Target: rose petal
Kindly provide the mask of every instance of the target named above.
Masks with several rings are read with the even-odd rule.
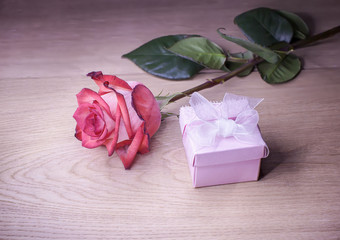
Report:
[[[77,123],[75,131],[75,136],[78,140],[82,141],[82,131],[78,125]]]
[[[148,134],[144,134],[144,136],[141,144],[138,151],[139,153],[144,154],[150,151],[149,145],[150,141],[150,138]]]
[[[111,75],[103,75],[101,71],[96,71],[98,72],[91,72],[86,75],[89,76],[96,82],[97,86],[98,84],[99,89],[98,93],[101,95],[111,91],[111,90],[104,86],[104,82],[108,82],[110,87],[116,89],[114,90],[121,89],[132,90],[132,89],[128,84],[128,83],[121,79],[115,76]]]
[[[140,82],[134,81],[126,81],[131,88],[131,90],[137,85],[142,84]]]
[[[116,115],[116,111],[118,104],[116,93],[116,92],[111,90],[111,92],[109,92],[103,95],[101,95],[102,99],[106,102],[109,107],[111,114],[114,117]]]
[[[110,113],[110,109],[108,105],[101,96],[92,90],[90,89],[84,88],[76,95],[77,97],[78,105],[80,106],[81,104],[88,103],[92,104],[95,101],[97,101],[99,105],[101,105],[107,113]]]
[[[121,116],[121,112],[119,108],[117,108],[115,119],[116,119],[115,126],[115,130],[114,130],[112,138],[108,138],[110,139],[105,143],[104,143],[108,151],[108,155],[111,156],[114,152],[115,148],[117,144],[119,133],[118,135],[120,122]]]
[[[101,145],[106,141],[104,140],[102,140],[94,139],[90,136],[86,134],[83,131],[82,136],[82,146],[88,148],[95,148]]]
[[[118,136],[118,143],[123,142],[124,142],[130,139],[128,135],[123,121],[120,121]]]
[[[95,137],[101,136],[103,132],[105,127],[105,123],[101,117],[97,114],[95,113],[91,113],[86,117],[85,121],[85,125],[83,129],[83,130],[86,134],[90,136]]]
[[[145,123],[146,133],[147,133],[152,137],[159,128],[160,127],[161,119],[161,115],[160,111],[159,106],[152,93],[148,88],[141,84],[140,84],[136,86],[135,87],[132,92],[132,105],[136,111],[139,117],[145,121]]]
[[[79,105],[79,106],[76,110],[73,116],[73,117],[76,121],[79,128],[83,130],[85,128],[86,124],[86,119],[89,114],[90,114],[89,109],[91,108],[92,104],[88,103],[83,103]]]
[[[106,136],[104,133],[102,134],[101,139],[107,138],[108,137],[107,135],[109,135],[115,130],[117,118],[113,119],[112,119],[111,115],[110,115],[104,111],[103,112],[103,117],[105,124],[105,128],[107,131]]]
[[[103,116],[104,118],[104,113],[100,106],[98,105],[96,101],[92,104],[81,104],[77,110],[82,111],[76,119],[79,125],[86,134],[93,137],[98,137],[103,133],[105,126],[106,125]],[[85,117],[83,115],[87,114]],[[81,117],[81,119],[78,118]]]
[[[131,144],[132,140],[130,139],[126,140],[125,140],[117,143],[116,148],[116,149],[124,147]]]
[[[137,129],[140,125],[142,122],[137,115],[134,109],[131,105],[131,92],[127,91],[120,91],[123,93],[113,90],[110,91],[112,92],[102,95],[102,97],[108,104],[111,110],[111,113],[114,114],[117,108],[120,108],[123,120],[120,125],[119,140],[117,141],[123,141],[127,139],[132,138]],[[137,117],[137,122],[136,120]],[[132,122],[130,121],[133,120]]]
[[[131,143],[128,147],[126,146],[119,148],[116,151],[122,162],[125,168],[126,169],[130,169],[131,166],[143,140],[144,136],[144,124],[142,124],[138,129]]]
[[[130,139],[131,138],[133,137],[133,134],[130,121],[129,112],[127,108],[125,100],[123,95],[117,92],[116,94],[120,110],[121,110],[123,120],[127,133]]]
[[[119,133],[119,137],[118,142],[119,142],[132,138],[133,136],[136,132],[139,127],[144,121],[140,119],[135,110],[132,106],[131,101],[131,90],[130,92],[126,91],[120,91],[120,92],[124,97],[125,103],[129,117],[130,124],[132,132],[132,136],[127,134],[127,130],[123,121],[121,121],[121,124]]]
[[[86,134],[94,139],[101,140],[108,138],[106,137],[111,134],[115,127],[115,122],[112,118],[111,115],[101,108],[101,107],[96,100],[93,104],[87,103],[82,103],[77,109],[73,116],[77,122],[78,127]]]
[[[112,87],[116,90],[121,90],[119,89],[125,90],[129,90],[131,91],[132,89],[129,84],[125,81],[121,79],[116,76],[112,75],[104,75],[103,78],[104,82],[108,82],[110,87]]]

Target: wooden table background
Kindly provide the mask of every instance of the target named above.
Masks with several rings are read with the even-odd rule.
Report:
[[[339,102],[340,98],[339,35],[296,53],[304,59],[304,69],[294,81],[281,85],[269,85],[262,81],[256,72],[245,78],[236,78],[218,87],[202,91],[203,95],[212,100],[221,100],[226,91],[238,94],[266,98],[258,108],[263,136],[271,150],[271,155],[262,162],[260,181],[196,189],[192,187],[177,117],[166,119],[152,140],[150,153],[138,156],[131,170],[126,172],[117,156],[108,157],[105,148],[86,149],[73,137],[75,122],[72,116],[77,106],[75,95],[84,87],[96,89],[95,84],[85,76],[89,71],[100,70],[107,74],[115,74],[124,79],[140,81],[148,86],[154,94],[181,91],[221,74],[217,72],[203,72],[190,81],[174,82],[152,77],[121,56],[153,38],[170,34],[187,33],[203,35],[234,52],[241,48],[220,38],[216,32],[218,27],[225,27],[230,35],[242,37],[241,33],[233,23],[233,17],[252,8],[263,6],[295,12],[301,15],[311,27],[313,33],[318,33],[340,24],[340,0],[308,1],[271,1],[267,0],[249,1],[195,1],[191,0],[171,1],[107,1],[103,0],[49,1],[0,0],[0,161],[0,239],[262,239],[340,239],[340,115]],[[188,103],[188,99],[182,99],[166,109],[178,113],[179,107]]]

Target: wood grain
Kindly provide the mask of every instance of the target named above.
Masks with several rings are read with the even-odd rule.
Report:
[[[339,36],[298,52],[305,60],[304,69],[295,81],[280,85],[269,85],[262,81],[256,71],[246,78],[235,78],[220,86],[202,91],[203,95],[212,100],[220,100],[226,91],[238,94],[266,98],[258,108],[262,133],[271,150],[270,156],[261,163],[261,181],[193,189],[183,147],[177,117],[166,119],[152,140],[150,153],[138,156],[131,170],[125,171],[117,156],[108,157],[105,148],[86,149],[73,137],[75,122],[72,116],[77,106],[75,95],[84,87],[96,89],[95,84],[85,76],[87,72],[98,70],[117,75],[123,79],[140,81],[148,86],[153,93],[182,91],[207,79],[218,76],[217,72],[204,72],[189,81],[176,82],[161,80],[144,73],[129,61],[121,58],[122,55],[154,37],[176,33],[195,33],[204,35],[236,51],[238,47],[224,43],[214,31],[219,27],[227,27],[231,35],[242,36],[231,20],[238,14],[253,7],[266,6],[301,13],[312,26],[313,31],[319,32],[338,25],[339,1],[305,2],[287,1],[274,3],[266,0],[237,2],[215,1],[145,1],[44,1],[18,1],[0,1],[0,60],[0,101],[3,105],[0,109],[0,239],[296,239],[340,239],[340,146],[339,139],[340,121]],[[177,113],[180,106],[187,104],[188,99],[182,99],[168,106],[168,111]]]

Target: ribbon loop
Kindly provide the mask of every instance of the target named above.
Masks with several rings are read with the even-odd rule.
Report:
[[[219,113],[212,103],[205,98],[203,96],[196,92],[194,92],[191,97],[189,101],[189,103],[194,110],[196,115],[199,119],[207,121],[212,120],[214,120],[220,118],[220,114]]]
[[[191,139],[195,141],[201,147],[213,145],[217,136],[225,138],[228,137],[234,137],[239,141],[247,143],[255,143],[251,133],[256,129],[259,119],[258,113],[254,108],[264,99],[252,98],[226,93],[222,102],[220,103],[213,103],[209,101],[197,92],[192,94],[189,102],[196,116],[186,125],[185,131]]]

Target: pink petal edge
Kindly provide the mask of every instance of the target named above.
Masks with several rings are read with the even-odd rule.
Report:
[[[142,124],[138,129],[130,145],[129,146],[125,146],[117,149],[116,151],[122,162],[125,168],[126,169],[130,169],[137,153],[143,140],[144,136],[144,124]]]
[[[121,89],[128,90],[132,90],[132,89],[127,82],[113,75],[103,75],[101,71],[94,71],[87,74],[87,76],[90,76],[95,82],[99,88],[99,92],[97,92],[101,95],[111,91],[111,90],[104,86],[104,83],[107,82],[109,83],[110,87],[116,89],[114,90]]]
[[[151,137],[154,135],[159,128],[161,123],[161,115],[158,103],[157,102],[151,91],[145,86],[141,84],[140,84],[136,86],[135,87],[132,92],[132,105],[141,119],[145,121],[145,125],[146,131],[150,136]]]

